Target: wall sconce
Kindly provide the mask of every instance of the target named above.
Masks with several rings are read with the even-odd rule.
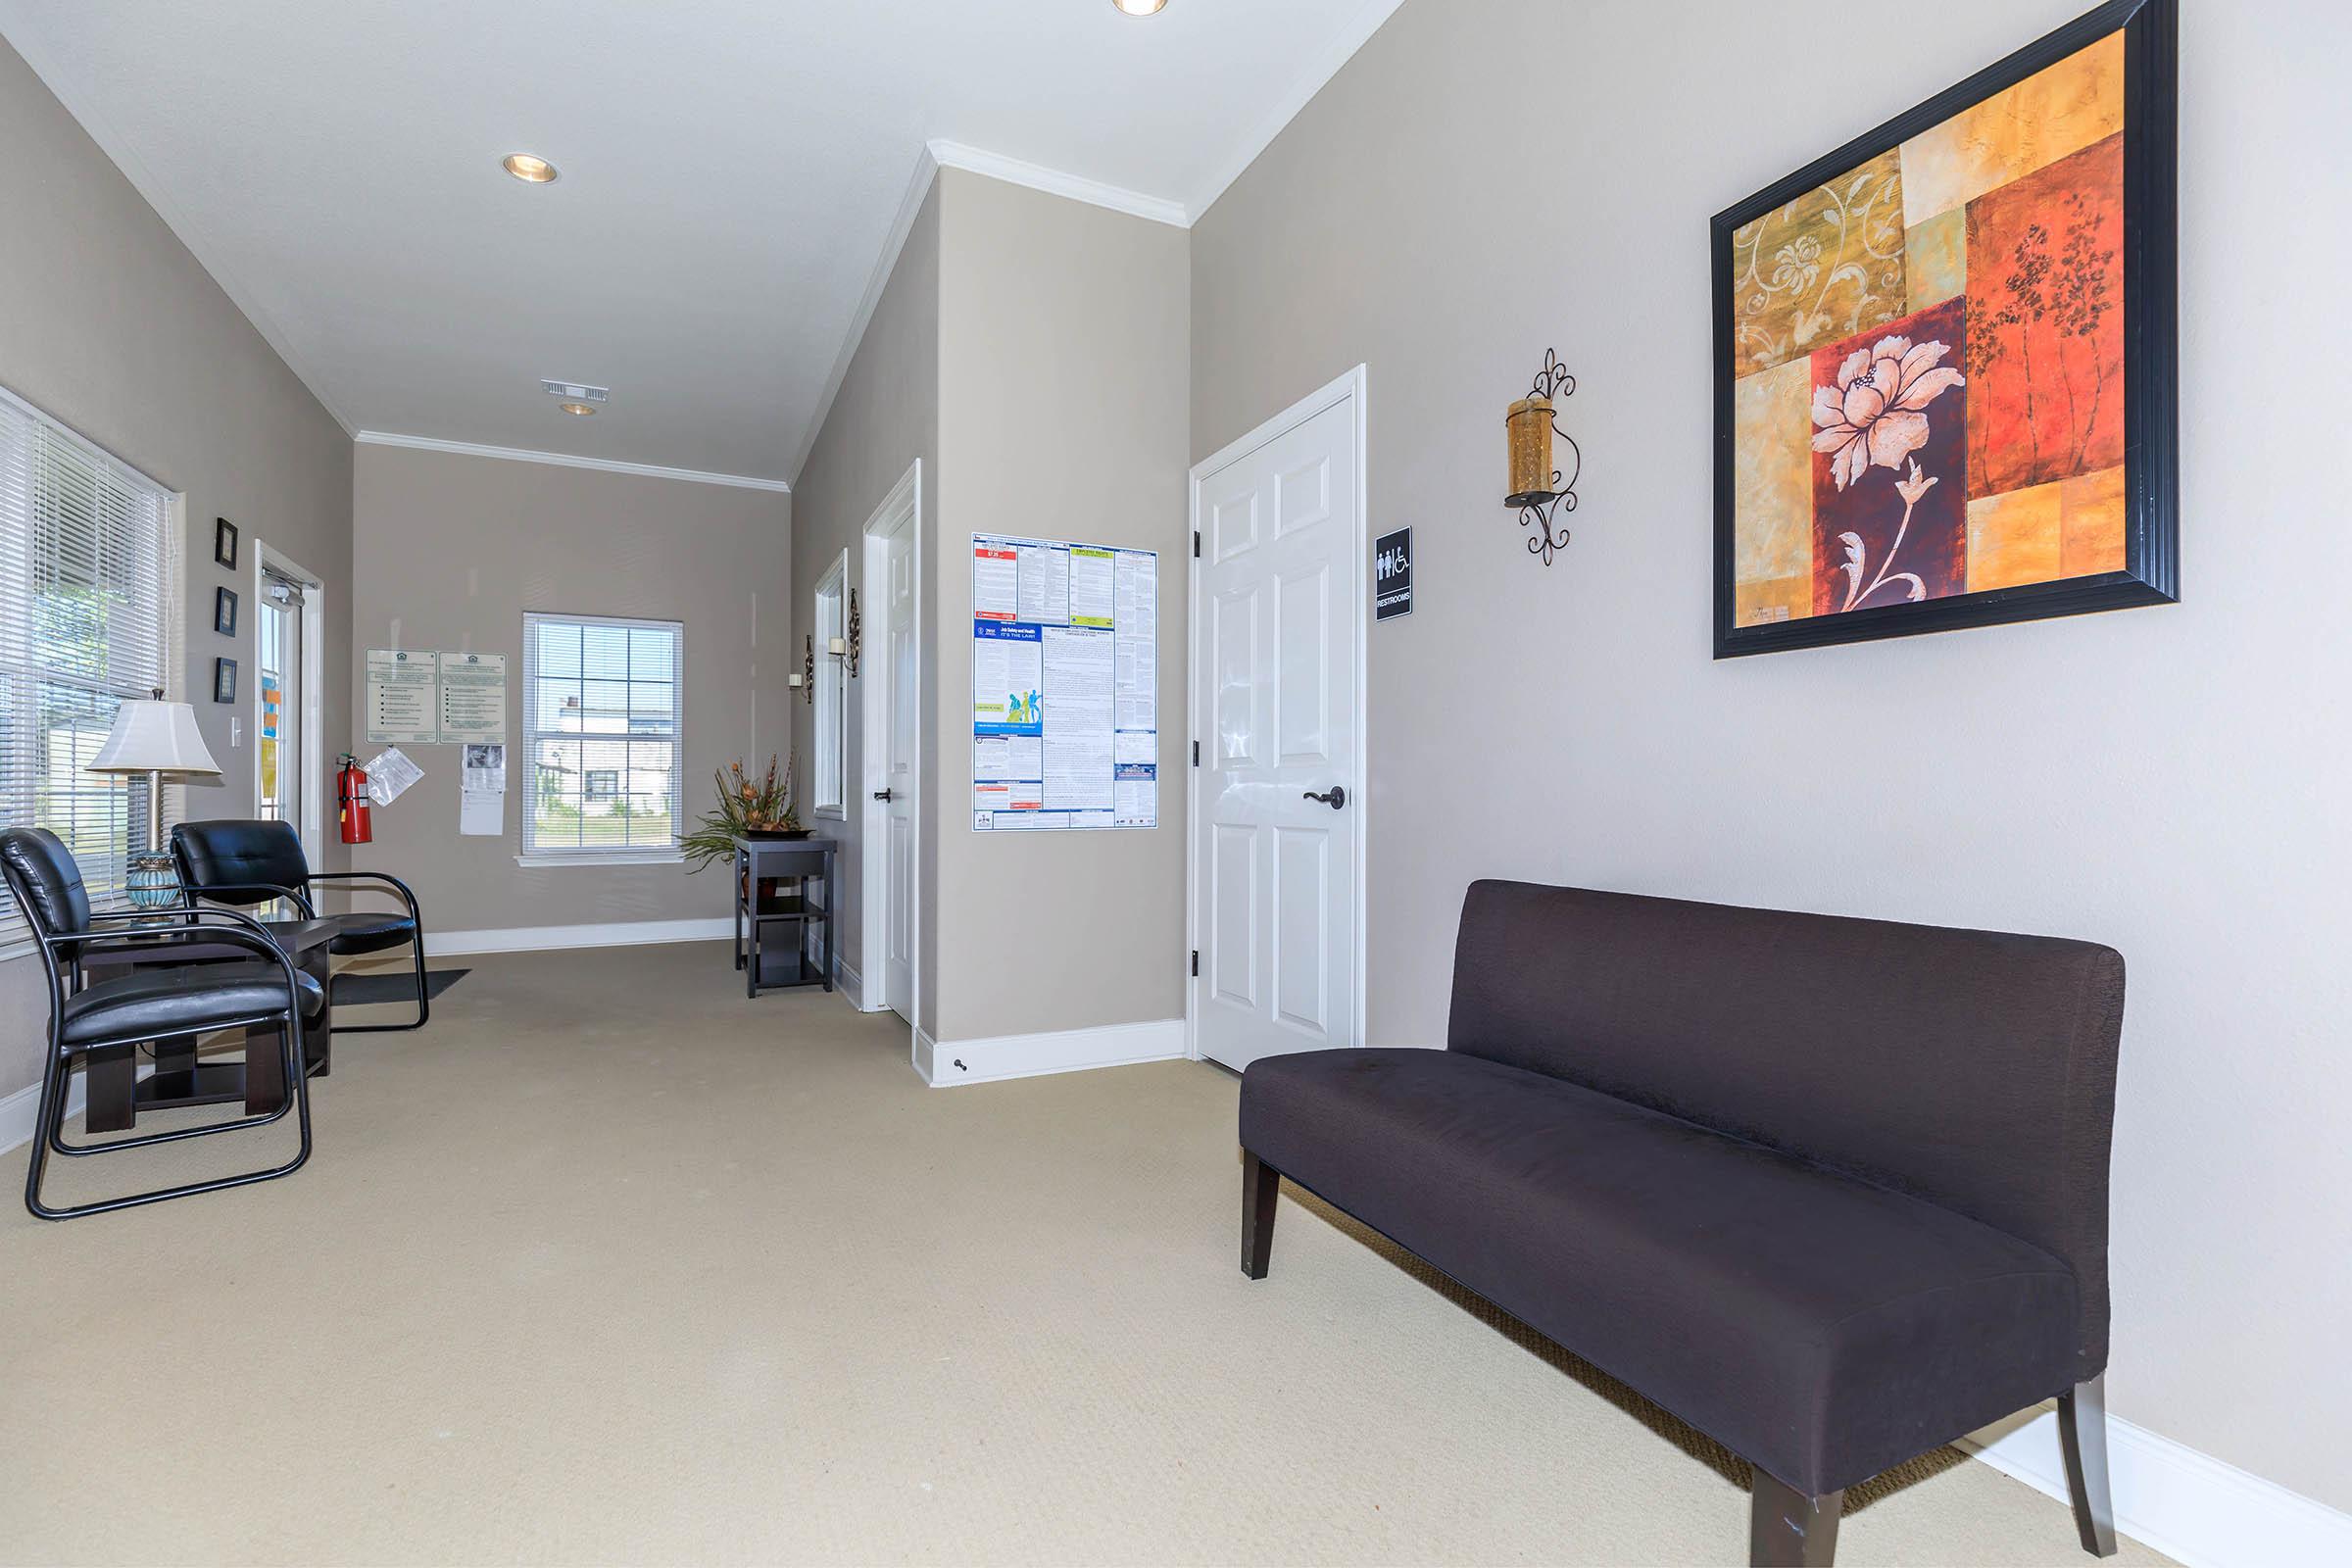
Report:
[[[849,676],[854,678],[858,675],[860,646],[861,620],[857,591],[854,587],[850,591],[847,622],[848,642],[846,669]]]
[[[1536,532],[1527,542],[1529,553],[1540,555],[1548,567],[1556,550],[1568,544],[1571,534],[1563,525],[1554,533],[1553,514],[1572,513],[1577,507],[1576,485],[1581,474],[1581,447],[1555,424],[1555,402],[1573,394],[1577,382],[1559,362],[1555,351],[1547,350],[1544,366],[1536,378],[1530,395],[1512,404],[1507,415],[1510,485],[1505,505],[1518,509],[1521,526],[1535,526]],[[1553,465],[1552,439],[1555,435],[1567,444],[1574,460],[1566,478]]]
[[[802,687],[805,703],[813,705],[815,667],[814,663],[813,633],[805,636],[805,653],[803,673],[790,677],[792,684]]]

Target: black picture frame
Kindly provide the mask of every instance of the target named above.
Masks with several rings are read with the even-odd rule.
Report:
[[[216,593],[215,629],[218,634],[233,638],[237,632],[238,595],[230,588],[217,586]]]
[[[238,664],[236,660],[225,658],[217,658],[215,662],[214,689],[213,696],[216,703],[232,704],[236,701]]]
[[[225,517],[216,517],[215,561],[219,565],[234,570],[237,564],[238,549],[238,528]]]
[[[2178,0],[2113,0],[1715,216],[1711,227],[1715,451],[1713,657],[1729,658],[2179,602],[2178,472],[2177,181]],[[2124,276],[2126,565],[2124,570],[1741,627],[1737,625],[1734,237],[1739,228],[2120,29],[2125,34]]]

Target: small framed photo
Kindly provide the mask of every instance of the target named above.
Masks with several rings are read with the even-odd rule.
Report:
[[[238,531],[235,525],[224,517],[216,517],[216,532],[215,559],[219,564],[231,569],[236,568],[238,553]]]
[[[233,590],[220,586],[216,591],[215,628],[218,634],[233,638],[237,632],[238,596]]]
[[[217,703],[227,704],[236,702],[238,662],[233,659],[217,658],[215,662],[214,699]]]

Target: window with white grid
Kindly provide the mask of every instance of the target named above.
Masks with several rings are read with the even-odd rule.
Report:
[[[528,791],[520,813],[522,858],[553,862],[675,857],[680,833],[682,752],[682,625],[676,622],[533,612],[524,616],[522,786]]]
[[[0,390],[0,824],[48,827],[73,851],[95,905],[122,905],[126,858],[145,850],[148,780],[84,772],[108,734],[118,704],[176,685],[170,677],[178,576],[177,509],[170,492],[11,395]],[[27,937],[14,903],[0,896],[0,953]]]

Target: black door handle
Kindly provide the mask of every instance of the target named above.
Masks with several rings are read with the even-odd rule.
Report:
[[[1327,793],[1303,792],[1304,799],[1328,805],[1335,810],[1343,808],[1347,803],[1347,793],[1343,786],[1335,785]]]
[[[877,801],[888,803],[894,799],[894,792],[887,788],[880,791],[874,792],[872,798]]]

